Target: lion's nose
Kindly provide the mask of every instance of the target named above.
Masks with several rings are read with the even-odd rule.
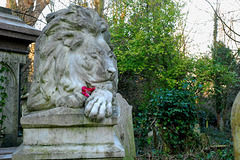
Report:
[[[114,74],[116,71],[116,69],[112,66],[107,69],[107,70],[110,74]]]

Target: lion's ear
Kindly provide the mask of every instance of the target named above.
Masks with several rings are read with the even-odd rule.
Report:
[[[47,23],[48,23],[60,15],[62,15],[68,12],[68,10],[66,9],[62,9],[64,10],[60,10],[56,12],[49,13],[46,17],[46,19]]]
[[[49,14],[48,14],[46,18],[47,23],[48,23],[53,19],[56,17],[56,13],[54,12]]]

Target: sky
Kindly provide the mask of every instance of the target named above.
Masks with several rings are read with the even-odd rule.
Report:
[[[186,29],[185,33],[187,37],[188,47],[189,52],[194,55],[199,55],[199,53],[205,53],[210,52],[210,47],[212,43],[213,37],[213,11],[210,5],[204,0],[183,0],[186,2],[186,6],[183,9],[183,13],[185,13],[187,18],[186,25]],[[227,24],[234,28],[236,32],[240,33],[240,0],[208,0],[215,8],[216,4],[216,1],[218,1],[218,6],[221,17],[225,20]],[[224,36],[221,25],[219,20],[219,33],[218,40],[221,40],[231,48],[236,50],[240,46],[230,41]],[[46,7],[44,10],[44,14],[40,17],[44,22],[44,17],[49,13],[51,9],[56,11],[60,9],[65,8],[69,4],[62,4],[59,0],[55,0],[55,8]],[[38,29],[42,29],[45,24],[38,22],[35,27]],[[0,6],[5,6],[5,0],[0,0]]]
[[[187,2],[186,6],[183,11],[186,13],[189,12],[187,15],[186,30],[187,35],[189,35],[189,48],[190,52],[195,54],[200,53],[205,53],[210,51],[210,47],[212,43],[213,39],[213,17],[214,13],[212,8],[211,7],[206,1],[207,0],[192,0]],[[236,32],[240,33],[240,1],[238,0],[218,0],[218,6],[221,17],[225,20],[227,24],[233,27]],[[240,47],[239,45],[237,45],[224,36],[221,23],[218,20],[218,26],[219,30],[218,35],[218,40],[220,40],[224,42],[232,49],[236,50],[236,48]],[[216,7],[216,0],[209,0],[210,3],[215,7]],[[231,22],[232,19],[232,24]]]

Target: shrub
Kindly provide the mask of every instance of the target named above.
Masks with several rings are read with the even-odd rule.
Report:
[[[192,90],[190,83],[183,83],[181,87],[170,89],[158,89],[150,94],[152,98],[148,107],[144,109],[147,114],[147,119],[150,120],[152,125],[148,128],[153,130],[153,135],[154,147],[157,147],[157,140],[158,142],[160,137],[164,151],[171,153],[177,153],[185,151],[200,143],[197,142],[197,133],[194,132],[194,125],[196,124],[197,120],[195,105],[196,96]]]

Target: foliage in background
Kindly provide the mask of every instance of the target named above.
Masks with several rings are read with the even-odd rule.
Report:
[[[178,159],[183,160],[187,159],[190,160],[221,160],[219,159],[226,160],[234,160],[234,154],[233,150],[231,134],[227,132],[222,132],[219,130],[215,129],[212,127],[209,128],[204,130],[202,134],[206,134],[210,141],[204,145],[201,141],[199,144],[201,146],[200,148],[196,145],[191,147],[187,152],[179,152],[175,154],[170,154],[163,150],[151,148],[150,147],[144,150],[144,152],[136,157],[136,160],[147,160],[145,159],[152,160],[160,159],[169,160],[174,160]],[[147,145],[151,146],[153,145],[149,144]],[[217,146],[221,146],[223,146],[218,148]]]
[[[203,57],[197,59],[195,64],[196,64],[193,74],[197,76],[196,77],[197,81],[203,85],[203,87],[199,95],[201,98],[199,102],[201,103],[205,102],[211,102],[207,105],[211,105],[213,109],[210,114],[215,114],[217,118],[217,125],[220,129],[220,116],[223,120],[223,126],[226,122],[226,119],[229,118],[229,114],[234,99],[236,95],[239,90],[239,77],[238,64],[237,60],[238,52],[234,55],[232,51],[225,45],[221,42],[218,42],[215,46],[211,48],[212,52],[212,57],[203,56]],[[206,110],[206,106],[202,105],[202,109]],[[223,130],[226,127],[222,126]]]
[[[222,111],[226,110],[227,106],[227,100],[228,94],[231,88],[231,86],[236,86],[237,82],[239,82],[239,79],[237,74],[234,69],[235,67],[236,69],[236,56],[235,58],[232,52],[226,45],[221,42],[216,42],[218,43],[214,43],[213,47],[211,48],[212,52],[213,66],[213,76],[212,76],[214,92],[213,93],[213,97],[215,101],[214,106],[216,110],[217,116],[217,125],[219,129],[220,127],[220,115]]]
[[[140,0],[138,1],[128,0],[122,1],[114,1],[111,7],[112,9],[108,19],[114,50],[118,60],[119,78],[119,92],[134,106],[134,110],[141,105],[149,100],[145,91],[152,91],[156,88],[171,88],[176,85],[176,82],[185,78],[192,65],[191,61],[181,49],[179,41],[181,41],[183,35],[177,33],[177,25],[180,20],[181,22],[181,14],[180,12],[181,4],[172,0],[168,0],[164,1],[160,0]]]
[[[217,107],[214,112],[205,106],[212,105],[214,101],[214,94],[218,92],[217,87],[214,88],[216,78],[220,80],[221,94],[222,101],[220,106],[225,106],[221,111],[225,114],[230,105],[225,103],[230,91],[236,84],[238,77],[234,69],[237,65],[232,53],[223,43],[219,42],[218,49],[218,60],[221,59],[221,63],[216,63],[216,60],[210,57],[190,58],[185,49],[184,35],[178,29],[178,24],[184,24],[181,13],[181,3],[171,0],[162,1],[158,0],[140,0],[138,1],[128,0],[122,1],[114,1],[111,7],[108,19],[109,27],[112,36],[113,48],[118,60],[119,76],[119,91],[133,107],[134,124],[136,143],[138,149],[137,154],[146,154],[149,150],[161,151],[161,154],[171,151],[184,151],[188,150],[191,143],[193,148],[198,140],[191,131],[186,126],[192,127],[196,119],[190,119],[193,117],[205,122],[200,123],[202,128],[211,116],[214,122]],[[191,107],[182,107],[180,97],[188,92],[192,95],[186,100],[193,101],[190,99],[199,96],[195,100],[197,107],[197,111],[194,115],[189,117],[185,115]],[[161,99],[156,98],[160,94],[166,95],[169,94],[168,99],[172,93],[172,98],[180,100],[173,105],[160,103]],[[184,90],[180,84],[189,83],[189,77],[195,77],[194,81],[191,82],[192,89]],[[170,113],[177,115],[181,113],[182,117],[171,119]],[[186,143],[186,134],[193,139]],[[153,131],[153,138],[149,138],[150,131]],[[180,122],[184,123],[185,129],[181,127]],[[182,134],[185,130],[190,131],[190,133]],[[156,99],[152,99],[154,95]],[[170,148],[175,146],[177,148]]]
[[[8,70],[4,65],[4,63],[0,62],[0,137],[2,137],[4,133],[3,123],[5,118],[6,120],[6,117],[3,112],[3,108],[5,105],[6,101],[5,101],[8,96],[6,90],[6,83],[8,83],[8,79],[5,75],[4,77],[4,73],[8,72]]]
[[[167,89],[156,89],[154,92],[150,93],[151,99],[149,103],[148,107],[142,107],[137,120],[136,128],[138,128],[138,133],[141,129],[146,134],[153,130],[153,139],[147,139],[147,137],[140,139],[145,146],[142,146],[143,148],[150,144],[148,143],[153,143],[154,149],[166,152],[167,153],[174,153],[174,154],[188,151],[193,148],[197,148],[200,143],[197,133],[194,132],[194,126],[197,122],[197,116],[195,107],[195,103],[196,99],[195,92],[194,80],[190,81],[185,80],[182,84],[179,84],[177,88]]]

